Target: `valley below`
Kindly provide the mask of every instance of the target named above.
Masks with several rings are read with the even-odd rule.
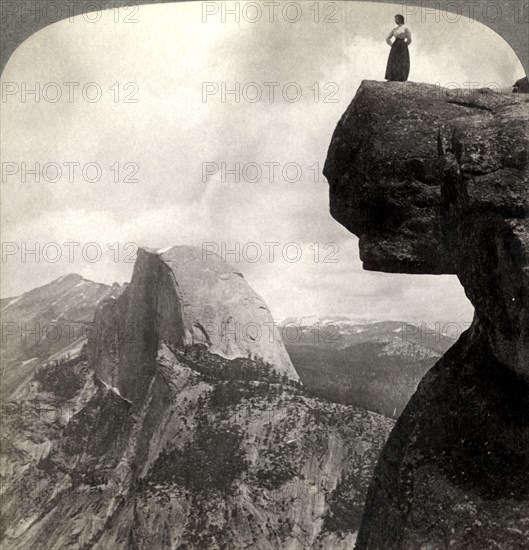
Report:
[[[205,270],[192,249],[177,246],[169,252],[146,251],[138,260],[131,284],[104,286],[73,274],[1,303],[7,330],[2,347],[4,367],[2,379],[2,546],[17,549],[145,549],[231,549],[235,548],[344,550],[354,544],[375,463],[395,421],[375,412],[357,396],[374,396],[378,390],[365,379],[358,392],[340,392],[339,378],[350,366],[338,364],[337,357],[368,357],[361,351],[372,343],[377,351],[390,343],[351,342],[342,326],[342,345],[318,352],[303,337],[285,353],[280,328],[272,342],[215,340],[214,315],[268,324],[272,319],[264,303],[229,266],[214,263]],[[350,389],[365,365],[350,371]],[[228,304],[225,294],[239,297]],[[42,330],[37,334],[28,330],[38,325]]]

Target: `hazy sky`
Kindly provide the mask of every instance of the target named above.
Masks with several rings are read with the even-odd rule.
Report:
[[[328,215],[328,187],[320,173],[333,130],[363,79],[382,80],[389,49],[383,39],[394,25],[393,15],[402,11],[399,4],[321,3],[320,22],[315,22],[314,2],[298,2],[299,14],[292,10],[285,15],[302,19],[290,23],[278,12],[272,24],[264,5],[263,18],[255,24],[244,20],[253,17],[254,11],[242,12],[239,24],[230,16],[223,23],[220,12],[203,22],[202,3],[139,7],[136,24],[122,22],[125,12],[99,14],[100,19],[92,24],[79,17],[44,28],[17,49],[2,75],[2,242],[15,242],[7,251],[19,251],[2,259],[2,296],[13,296],[72,271],[99,282],[129,281],[133,264],[123,261],[134,243],[159,248],[179,244],[223,243],[231,250],[240,243],[240,268],[277,317],[344,312],[361,317],[396,318],[397,320],[469,320],[472,310],[455,276],[410,276],[362,272],[356,239]],[[446,20],[455,18],[418,14],[407,19],[414,36],[410,80],[463,86],[490,83],[506,88],[523,75],[521,64],[501,37],[479,23],[462,19],[451,23]],[[229,170],[240,164],[240,182],[228,173],[223,180],[220,172],[203,181],[204,163],[224,163]],[[23,181],[22,162],[30,170],[37,164],[58,163],[63,175],[57,182],[55,164],[36,183],[34,175],[27,173]],[[220,90],[241,83],[241,101],[228,94],[223,102]],[[40,82],[40,101],[20,92]],[[25,242],[28,249],[40,243],[39,263],[34,256],[21,254]],[[257,246],[243,248],[250,241],[259,244],[262,260],[252,263]],[[219,93],[203,97],[204,82]],[[266,243],[277,242],[273,263]],[[136,181],[123,181],[137,167]],[[276,163],[272,182],[268,181],[271,163]],[[101,169],[100,181],[87,181],[96,177],[96,167]],[[77,242],[81,245],[69,249],[62,243]],[[260,101],[253,101],[257,90],[263,94]],[[53,103],[58,88],[62,99]],[[100,86],[101,99],[93,101]],[[336,14],[323,4],[336,6]],[[69,182],[69,165],[75,179]],[[270,89],[274,89],[274,101],[270,101]],[[260,181],[254,162],[262,172]]]

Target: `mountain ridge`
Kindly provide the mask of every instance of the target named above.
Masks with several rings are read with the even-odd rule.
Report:
[[[354,543],[368,483],[375,460],[394,422],[372,412],[308,396],[300,382],[285,370],[272,369],[258,355],[226,357],[213,353],[209,341],[184,339],[183,334],[178,302],[190,299],[183,283],[177,296],[159,284],[168,267],[150,252],[143,260],[140,252],[136,274],[130,284],[107,288],[95,307],[92,328],[77,354],[61,353],[37,361],[31,374],[3,404],[2,427],[6,444],[2,446],[3,475],[2,544],[17,550],[140,548],[180,549],[289,548],[346,550]],[[220,281],[210,278],[217,272],[198,263],[207,273],[197,275],[194,282],[210,282],[205,295],[233,277],[239,286],[244,280],[236,274]],[[142,369],[141,375],[127,378],[139,386],[133,391],[128,390],[119,369]],[[252,293],[238,292],[239,297],[251,296],[250,304],[257,304],[258,322],[270,320]],[[157,301],[160,294],[175,301],[160,312]],[[131,318],[142,323],[130,335],[126,329]],[[237,314],[231,301],[221,307]],[[148,354],[137,353],[146,346]],[[283,345],[278,338],[273,346]]]

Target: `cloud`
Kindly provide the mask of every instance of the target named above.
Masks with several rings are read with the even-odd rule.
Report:
[[[201,2],[141,7],[138,24],[114,24],[110,16],[93,25],[79,19],[58,23],[35,34],[14,53],[1,80],[16,83],[79,82],[78,93],[88,81],[101,86],[102,99],[94,104],[77,97],[74,102],[21,101],[14,97],[2,105],[2,159],[21,164],[57,162],[63,167],[63,176],[56,184],[45,181],[20,183],[20,174],[2,184],[2,239],[17,242],[99,242],[106,255],[100,262],[52,263],[11,262],[3,265],[2,295],[15,295],[71,270],[104,282],[130,279],[131,264],[114,261],[109,245],[134,242],[160,248],[176,244],[226,243],[227,247],[254,242],[298,243],[304,253],[301,261],[241,262],[241,269],[278,315],[369,310],[375,316],[401,318],[470,315],[472,310],[456,278],[402,276],[363,272],[354,238],[328,214],[328,189],[321,172],[334,127],[363,79],[382,79],[388,52],[384,39],[392,25],[396,4],[339,3],[336,23],[316,23],[308,2],[301,22],[222,23],[219,16],[202,23]],[[408,20],[414,34],[412,49],[412,79],[433,82],[497,81],[507,87],[520,73],[522,67],[504,40],[482,25],[462,20],[456,25],[415,15]],[[87,182],[79,170],[71,183],[64,162],[95,163],[102,169],[99,182]],[[261,100],[254,103],[243,96],[238,102],[229,93],[222,102],[222,91],[254,82],[262,92]],[[331,243],[339,248],[339,263],[314,262],[314,249]],[[240,163],[240,182],[221,170],[203,182],[203,163],[215,163],[229,171]],[[302,92],[298,102],[284,100],[285,86],[295,82]],[[264,171],[262,179],[250,183],[243,170],[254,163]],[[282,170],[290,164],[301,171],[300,181],[288,181]],[[137,166],[137,182],[125,183],[126,162]],[[214,83],[219,91],[203,100],[203,83]],[[266,163],[276,163],[273,181],[266,177]],[[275,101],[270,102],[268,83],[277,82]],[[130,92],[137,103],[123,102]]]

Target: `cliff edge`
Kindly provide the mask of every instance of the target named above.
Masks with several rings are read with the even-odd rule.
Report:
[[[324,170],[330,185],[331,215],[360,238],[360,255],[366,269],[393,272],[435,274],[456,273],[475,308],[474,324],[425,376],[393,430],[379,460],[369,491],[356,548],[362,550],[462,548],[481,550],[485,548],[527,548],[529,537],[529,100],[519,94],[505,94],[484,90],[446,90],[433,85],[411,83],[384,83],[364,81],[334,132]]]

